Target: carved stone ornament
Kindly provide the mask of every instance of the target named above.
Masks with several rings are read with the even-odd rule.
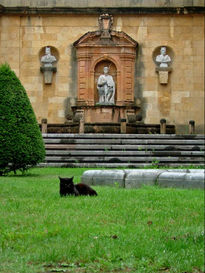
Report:
[[[157,55],[155,60],[157,67],[156,65],[156,70],[159,74],[159,80],[160,84],[168,84],[168,73],[172,71],[172,68],[170,66],[171,60],[170,56],[166,54],[166,48],[164,45],[160,50],[160,55]]]
[[[74,116],[82,109],[84,112],[84,123],[118,123],[120,119],[127,118],[126,115],[127,111],[133,110],[130,114],[135,115],[140,111],[140,106],[136,105],[134,96],[135,76],[135,66],[137,42],[124,32],[112,30],[112,24],[113,20],[111,15],[107,14],[102,14],[99,19],[99,25],[100,29],[91,32],[87,32],[76,41],[73,44],[76,49],[76,55],[78,68],[77,70],[78,74],[77,95],[76,105],[71,106]]]
[[[98,20],[99,22],[99,27],[101,34],[101,38],[104,39],[109,39],[111,37],[110,33],[112,29],[113,22],[113,18],[112,15],[107,14],[104,14],[100,15],[100,16]]]
[[[57,61],[55,56],[51,55],[51,51],[50,47],[46,47],[45,50],[45,55],[41,57],[41,64],[40,70],[44,75],[44,80],[45,84],[52,84],[52,80],[53,72],[56,72],[57,70],[57,68],[53,66],[53,62],[54,63]]]

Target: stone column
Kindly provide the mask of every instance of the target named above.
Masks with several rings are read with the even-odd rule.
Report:
[[[126,134],[126,119],[125,118],[121,118],[120,122],[121,120],[120,127],[120,133],[122,134]]]
[[[41,132],[43,133],[47,133],[47,119],[42,119],[41,122]]]
[[[77,113],[77,115],[79,119],[79,134],[84,134],[84,120],[85,122],[84,115],[84,111],[82,110],[78,110]]]
[[[160,122],[160,134],[166,134],[166,119],[161,119]]]
[[[195,134],[195,121],[194,120],[190,120],[189,123],[189,134]]]

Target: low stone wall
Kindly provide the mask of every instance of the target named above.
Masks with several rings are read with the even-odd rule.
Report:
[[[161,169],[140,169],[130,170],[127,169],[123,170],[89,170],[84,172],[80,181],[89,185],[115,186],[126,188],[139,188],[144,185],[151,185],[149,186],[158,185],[161,187],[182,188],[193,189],[204,189],[204,181],[205,175],[203,169],[169,169],[165,170]]]

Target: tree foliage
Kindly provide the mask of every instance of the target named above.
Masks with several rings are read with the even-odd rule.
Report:
[[[12,171],[16,172],[16,170],[24,171],[40,162],[44,161],[45,154],[45,150],[41,133],[34,113],[32,107],[25,90],[20,81],[15,74],[10,68],[8,64],[3,64],[0,68],[0,174],[2,175]]]

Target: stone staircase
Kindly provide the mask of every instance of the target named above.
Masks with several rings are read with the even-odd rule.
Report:
[[[144,167],[152,165],[159,166],[195,166],[204,165],[205,153],[204,151],[205,135],[190,135],[146,134],[43,134],[46,150],[46,157],[45,162],[41,163],[40,166],[73,167],[106,167],[113,168],[117,167],[136,168]]]

